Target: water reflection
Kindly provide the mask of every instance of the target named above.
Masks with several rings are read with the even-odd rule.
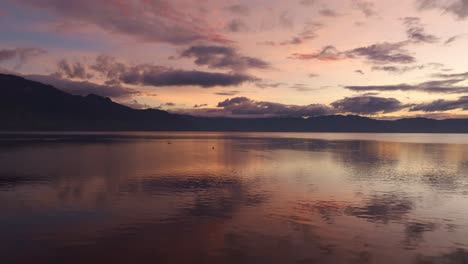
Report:
[[[5,263],[95,263],[318,263],[465,263],[468,246],[468,213],[464,209],[468,200],[468,145],[459,144],[354,140],[352,135],[339,139],[302,137],[275,133],[262,135],[220,133],[174,134],[149,133],[101,134],[85,134],[0,135],[0,255]],[[440,135],[445,141],[452,135]]]
[[[391,221],[400,220],[410,213],[413,209],[414,205],[413,201],[409,198],[402,196],[405,194],[399,194],[391,194],[373,195],[369,197],[363,202],[358,206],[350,206],[345,209],[345,213],[356,217],[365,219],[371,222],[381,222],[386,224]]]

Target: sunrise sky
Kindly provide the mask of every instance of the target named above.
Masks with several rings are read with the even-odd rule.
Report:
[[[15,74],[46,83],[74,94],[96,93],[135,108],[158,108],[174,112],[211,116],[217,115],[243,117],[266,116],[312,116],[330,114],[354,114],[383,118],[422,116],[441,118],[465,116],[468,108],[468,0],[404,0],[400,1],[354,0],[296,0],[288,1],[266,0],[231,1],[197,0],[0,0],[0,72]]]

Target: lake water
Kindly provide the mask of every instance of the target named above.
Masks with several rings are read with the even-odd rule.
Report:
[[[245,133],[46,133],[0,134],[0,263],[6,263],[468,263],[468,135],[420,134]]]

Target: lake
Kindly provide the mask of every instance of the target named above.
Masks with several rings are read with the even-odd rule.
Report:
[[[0,263],[468,263],[468,135],[450,134],[242,133],[192,133],[166,132],[102,133],[0,133]]]

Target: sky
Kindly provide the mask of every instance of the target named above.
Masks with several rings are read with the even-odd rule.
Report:
[[[19,75],[48,84],[76,95],[97,94],[134,108],[156,108],[178,113],[206,116],[256,117],[265,116],[288,116],[303,117],[336,114],[352,114],[384,119],[408,117],[426,117],[439,118],[468,117],[468,0],[403,0],[399,1],[367,0],[225,0],[0,0],[0,72]]]

